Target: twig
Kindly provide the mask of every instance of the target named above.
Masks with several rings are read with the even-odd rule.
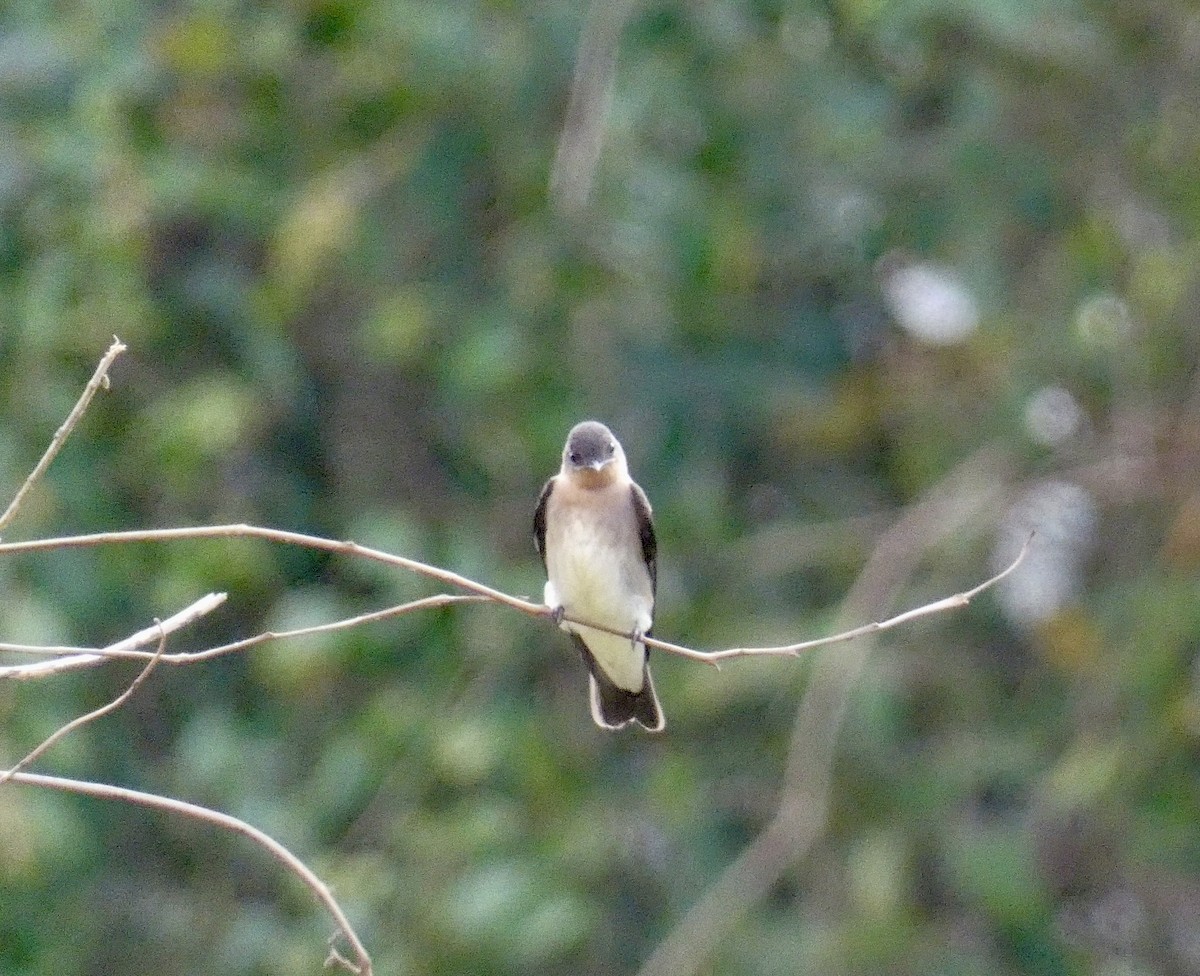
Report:
[[[474,593],[476,599],[490,600],[536,617],[551,617],[550,607],[513,596],[446,569],[355,543],[243,523],[239,525],[146,529],[129,532],[104,532],[0,544],[0,555],[123,543],[162,543],[187,539],[255,538],[367,558],[408,570]],[[892,617],[828,636],[777,647],[734,647],[718,651],[702,651],[653,637],[642,637],[647,646],[719,668],[723,659],[757,657],[793,657],[806,651],[889,629],[916,619],[967,605],[972,599],[1013,572],[1026,556],[1028,542],[1007,569],[967,591],[939,599]],[[412,610],[443,605],[455,598],[445,594],[371,615],[290,634],[263,634],[227,645],[185,655],[170,654],[166,659],[171,664],[214,657],[248,647],[262,641],[325,629],[336,629]],[[66,670],[68,660],[73,668],[96,664],[100,654],[82,654],[20,669],[0,669],[0,677],[35,677],[47,671]],[[631,639],[635,636],[625,631],[566,615],[565,621]],[[127,657],[123,647],[115,654],[110,647],[107,657]]]
[[[347,541],[343,542],[299,533],[244,524],[100,533],[0,544],[0,555],[121,543],[158,543],[189,539],[249,537],[366,558],[412,571],[471,592],[478,597],[505,605],[536,617],[551,617],[550,607],[513,596],[442,568]],[[1024,558],[1026,546],[1012,565],[996,576],[969,590],[908,611],[888,620],[870,623],[841,633],[785,646],[702,651],[651,637],[643,638],[647,646],[719,667],[720,661],[738,657],[761,656],[795,656],[804,651],[891,628],[920,617],[964,606],[974,597],[1011,573]],[[630,633],[567,615],[566,621],[597,630],[634,639]],[[189,660],[197,660],[240,649],[248,644],[239,642],[191,655]],[[433,597],[434,606],[448,601],[447,597]],[[271,639],[270,635],[249,640]],[[176,655],[166,658],[174,664]],[[323,627],[334,628],[340,624],[330,624]],[[90,660],[77,666],[96,663]],[[4,669],[0,669],[0,678],[5,676]]]
[[[49,446],[0,518],[0,531],[4,530],[15,516],[26,495],[52,462],[64,443],[87,409],[96,392],[102,387],[108,388],[108,371],[112,363],[127,347],[114,335],[113,342],[100,361],[95,371],[72,410],[54,435]]]
[[[84,715],[79,716],[58,729],[13,766],[0,774],[0,786],[4,785],[15,774],[33,762],[68,734],[78,728],[121,707],[136,691],[159,662],[166,645],[167,632],[160,626],[160,636],[157,649],[143,668],[126,689],[112,701]]]
[[[162,655],[160,663],[175,665],[184,665],[247,649],[266,642],[346,629],[414,612],[458,603],[487,601],[486,597],[470,595],[438,594],[392,607],[323,624],[283,631],[267,631],[245,639],[195,652],[179,652]],[[51,663],[61,670],[72,670],[85,664],[95,664],[106,658],[145,659],[154,656],[152,652],[128,648],[123,644],[101,649],[10,644],[0,643],[0,652],[58,657]],[[28,667],[0,668],[0,677],[24,677]],[[88,658],[87,662],[76,662],[74,658]]]
[[[545,606],[515,597],[445,569],[347,541],[339,541],[295,532],[245,524],[226,525],[109,532],[0,544],[0,555],[128,543],[160,543],[187,540],[223,538],[257,538],[269,541],[363,558],[411,571],[509,606],[534,616],[550,616],[550,610]]]
[[[994,586],[1014,572],[1026,558],[1033,536],[1032,532],[1013,561],[1000,572],[971,589],[906,611],[882,621],[869,623],[825,637],[782,646],[736,648],[714,651],[700,651],[648,637],[643,639],[647,645],[668,652],[718,666],[720,661],[732,658],[752,656],[797,656],[802,652],[884,631],[923,617],[966,606],[978,595]]]
[[[179,654],[170,656],[169,663],[182,665],[204,660],[247,649],[268,641],[298,637],[346,629],[403,615],[417,611],[438,608],[449,605],[468,602],[488,602],[490,598],[474,595],[437,594],[385,609],[322,624],[285,631],[267,631],[251,637],[223,645],[199,651]]]
[[[329,888],[301,860],[268,834],[233,816],[181,800],[106,784],[24,772],[16,772],[11,775],[12,782],[107,800],[122,802],[184,816],[246,837],[263,848],[304,883],[332,917],[351,950],[356,963],[348,968],[359,976],[372,976],[372,962],[365,948]]]
[[[0,653],[49,657],[62,657],[73,655],[91,654],[101,656],[125,656],[120,654],[115,654],[100,648],[71,645],[34,645],[0,642]]]
[[[210,593],[168,618],[103,649],[75,654],[29,665],[16,665],[0,667],[0,679],[28,680],[63,673],[97,665],[110,657],[129,656],[127,652],[145,646],[160,636],[172,633],[190,624],[198,618],[211,612],[224,603],[227,597],[226,593]]]

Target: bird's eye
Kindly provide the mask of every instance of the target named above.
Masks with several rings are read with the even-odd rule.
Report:
[[[573,451],[569,453],[569,459],[572,464],[579,464],[581,460],[581,455],[577,451]]]
[[[615,443],[610,442],[607,447],[607,452],[610,457],[615,454]]]

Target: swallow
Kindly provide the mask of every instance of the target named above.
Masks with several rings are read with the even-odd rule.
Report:
[[[565,443],[560,471],[545,484],[534,515],[534,540],[547,574],[543,600],[576,644],[588,671],[590,712],[598,727],[615,730],[634,722],[655,733],[666,726],[648,666],[648,650],[641,638],[650,636],[656,595],[656,543],[650,503],[641,487],[631,479],[624,450],[609,428],[599,422],[585,421],[572,428]],[[619,636],[585,626],[581,621],[605,626],[629,636]]]

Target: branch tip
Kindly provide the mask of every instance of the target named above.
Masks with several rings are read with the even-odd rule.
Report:
[[[87,410],[98,389],[109,389],[108,371],[114,360],[127,348],[114,335],[114,341],[101,359],[72,410],[54,435],[49,445],[6,509],[0,516],[0,529],[4,528],[15,518],[25,497],[45,472]]]

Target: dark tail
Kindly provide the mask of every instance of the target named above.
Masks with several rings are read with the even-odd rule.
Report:
[[[620,688],[604,679],[589,674],[589,694],[592,716],[598,726],[608,729],[618,729],[635,721],[649,732],[660,732],[666,727],[648,668],[645,673],[643,690],[635,693]]]
[[[648,663],[644,664],[642,689],[636,693],[620,688],[611,681],[596,664],[594,659],[584,643],[577,635],[573,635],[589,671],[589,700],[593,719],[598,726],[607,729],[618,729],[635,721],[648,731],[659,732],[665,728],[665,722],[649,670]]]

